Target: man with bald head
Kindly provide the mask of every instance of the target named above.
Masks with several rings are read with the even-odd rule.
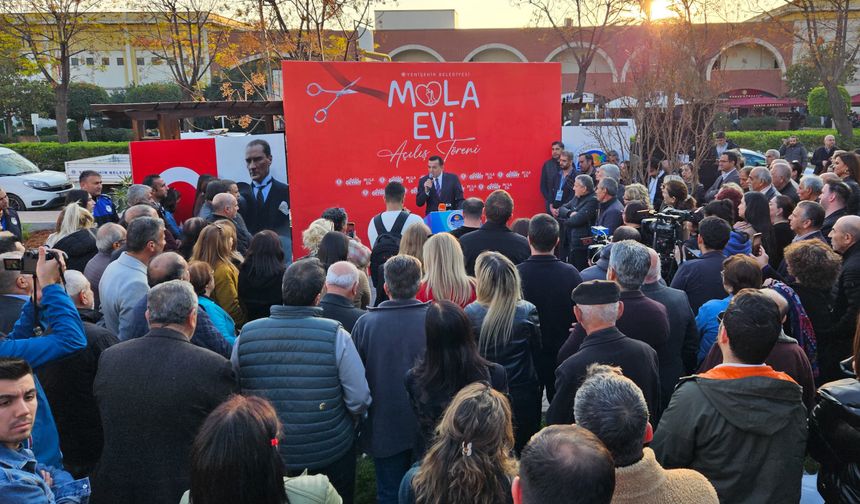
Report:
[[[147,281],[150,289],[155,286],[173,280],[189,281],[190,276],[186,260],[180,255],[174,252],[165,252],[152,259],[147,267]],[[214,325],[210,318],[199,305],[197,311],[197,323],[191,340],[192,344],[208,349],[229,359],[232,349],[231,345],[224,338]],[[125,339],[132,339],[142,337],[150,331],[150,327],[145,315],[147,307],[147,299],[145,295],[135,306],[133,310],[133,318]]]
[[[661,281],[661,265],[658,254],[654,249],[649,248],[650,262],[650,269],[641,288],[642,293],[647,297],[663,305],[666,309],[669,326],[669,337],[666,345],[669,362],[660,361],[661,401],[664,409],[668,404],[679,378],[694,373],[697,360],[697,351],[699,343],[699,335],[693,313],[686,293],[682,290],[671,288]]]
[[[325,280],[325,293],[321,299],[319,305],[323,310],[323,317],[340,322],[346,330],[351,333],[356,322],[366,311],[355,307],[353,303],[358,287],[359,271],[353,264],[347,261],[340,261],[329,266]]]
[[[822,383],[841,377],[838,368],[840,361],[852,354],[852,342],[855,331],[858,311],[860,311],[860,261],[860,216],[847,215],[838,219],[829,234],[833,249],[843,257],[842,269],[834,288],[835,296],[832,310],[833,324],[830,330],[823,335],[818,335],[819,356]]]
[[[212,213],[205,219],[210,223],[214,223],[220,220],[228,220],[234,224],[237,232],[237,250],[243,255],[247,252],[252,237],[247,228],[244,221],[238,213],[239,209],[238,202],[234,195],[228,192],[216,194],[212,201]]]
[[[786,373],[799,385],[803,388],[803,402],[809,412],[814,405],[815,395],[816,390],[810,362],[805,352],[799,345],[797,340],[787,335],[783,330],[780,334],[775,345],[765,360],[765,364],[771,366],[774,370]],[[775,302],[779,310],[781,320],[784,324],[788,314],[789,304],[785,297],[773,288],[767,287],[758,290]],[[703,373],[723,363],[723,355],[719,345],[714,344],[697,371]]]

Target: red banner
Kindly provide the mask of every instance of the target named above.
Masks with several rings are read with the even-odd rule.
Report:
[[[425,209],[415,206],[418,179],[427,173],[427,159],[435,154],[445,159],[444,171],[458,175],[466,197],[485,197],[495,189],[505,189],[514,197],[516,216],[530,216],[544,209],[539,187],[540,167],[550,154],[550,143],[560,139],[560,65],[556,63],[418,63],[283,62],[283,90],[295,257],[302,257],[300,233],[329,206],[345,207],[364,243],[370,218],[384,210],[383,189],[390,180],[400,180],[407,188],[406,206],[423,217]]]

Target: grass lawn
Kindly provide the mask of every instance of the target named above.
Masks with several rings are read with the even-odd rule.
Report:
[[[375,472],[373,462],[371,457],[364,455],[360,455],[357,462],[356,475],[355,504],[372,504],[376,502],[376,495]]]

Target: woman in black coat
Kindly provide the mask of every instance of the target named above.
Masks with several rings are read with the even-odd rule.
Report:
[[[98,252],[96,244],[96,235],[94,225],[95,221],[90,211],[86,208],[87,202],[81,203],[77,201],[73,201],[66,205],[60,215],[60,224],[57,232],[49,236],[47,242],[48,246],[65,252],[67,256],[65,261],[67,269],[83,271],[86,265]]]
[[[567,238],[567,260],[581,271],[588,266],[588,245],[582,243],[582,239],[591,237],[591,229],[596,219],[599,204],[594,193],[594,182],[589,175],[578,175],[574,183],[574,198],[558,209],[558,218],[563,222]]]
[[[488,382],[496,390],[506,393],[508,389],[505,369],[501,365],[487,361],[479,354],[469,318],[458,305],[449,301],[436,301],[428,308],[425,322],[426,352],[419,362],[406,373],[405,383],[411,404],[419,423],[419,435],[413,457],[420,458],[432,442],[435,429],[445,410],[458,391],[468,384],[478,381]]]
[[[245,309],[247,322],[270,316],[270,306],[283,304],[282,295],[282,278],[285,270],[284,261],[284,252],[277,234],[269,230],[263,230],[254,235],[249,246],[248,253],[239,270],[238,296]]]

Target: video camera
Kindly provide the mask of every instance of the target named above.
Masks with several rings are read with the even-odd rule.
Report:
[[[609,233],[609,229],[602,226],[591,226],[591,236],[582,239],[582,242],[588,246],[588,256],[591,260],[592,264],[596,263],[596,259],[599,255],[603,248],[611,242],[612,237]]]
[[[661,212],[654,214],[652,218],[642,219],[641,228],[644,242],[649,244],[657,252],[661,259],[663,275],[667,282],[671,281],[677,268],[678,262],[675,258],[676,247],[683,245],[683,236],[682,223],[687,222],[698,223],[702,218],[702,214],[698,212],[668,208]],[[680,262],[684,261],[686,253],[680,253]]]
[[[21,258],[3,258],[3,265],[5,271],[21,271],[22,274],[27,274],[36,275],[36,268],[40,252],[36,249],[28,249],[23,254]],[[55,250],[46,250],[46,261],[58,259],[58,254],[65,254],[61,251]]]

